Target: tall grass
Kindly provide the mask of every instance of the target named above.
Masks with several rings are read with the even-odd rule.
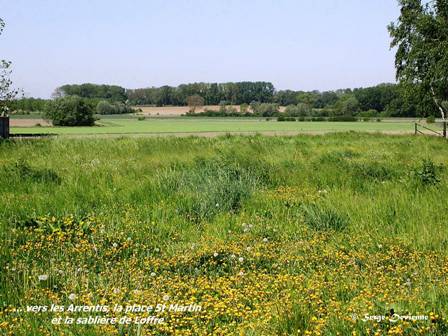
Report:
[[[64,280],[52,281],[47,289],[56,293],[83,288],[111,288],[117,283],[131,287],[140,285],[162,249],[171,262],[157,271],[194,277],[201,275],[226,277],[236,272],[256,272],[275,275],[282,272],[301,279],[309,287],[318,279],[324,284],[322,264],[334,280],[335,287],[328,288],[342,305],[354,303],[363,288],[377,283],[362,272],[375,269],[376,261],[364,258],[371,255],[387,256],[394,253],[394,246],[377,247],[389,242],[399,242],[413,258],[419,253],[440,265],[447,256],[448,246],[448,184],[447,180],[448,144],[444,140],[431,137],[392,136],[345,133],[321,136],[271,137],[255,136],[247,137],[229,136],[217,138],[149,138],[20,140],[0,143],[0,187],[1,269],[9,269],[19,260],[24,269],[18,274],[3,273],[0,277],[0,308],[9,305],[19,306],[28,299],[29,292],[40,288],[27,277],[39,270],[52,269],[60,262],[68,266],[79,264],[94,271],[85,276],[83,284],[75,282],[79,275],[75,269]],[[271,326],[255,334],[294,334],[314,326],[312,308],[294,302],[288,309],[279,304]],[[87,243],[99,250],[67,255],[62,247],[46,250],[37,256],[32,251],[18,255],[14,251],[29,243],[38,243],[40,235],[49,235],[62,231],[73,248]],[[440,310],[448,308],[448,296],[442,285],[436,285],[422,273],[419,299]],[[325,330],[327,335],[363,329],[362,325],[352,325],[337,316],[331,316]],[[253,240],[273,245],[268,251],[235,252],[238,246]],[[338,278],[338,267],[345,262],[359,271],[349,273],[349,278]],[[252,267],[231,259],[234,253],[240,253],[243,260],[252,258]],[[122,271],[107,278],[103,272],[120,265]],[[407,310],[421,309],[422,305],[402,301]],[[88,329],[75,329],[86,334],[100,334]],[[74,220],[64,224],[63,217],[74,215]],[[29,319],[28,323],[39,326],[42,320]],[[194,252],[194,246],[202,246],[202,252]],[[397,254],[396,259],[406,260],[407,256]],[[334,261],[346,253],[350,258]],[[219,319],[214,322],[220,325],[228,323]],[[388,308],[378,301],[378,309]],[[26,334],[19,327],[17,334]],[[118,247],[110,248],[118,240]],[[29,236],[30,230],[38,236]]]

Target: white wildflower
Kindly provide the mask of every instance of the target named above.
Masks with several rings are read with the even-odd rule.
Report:
[[[46,281],[48,279],[48,275],[46,274],[41,274],[43,275],[39,275],[38,278],[39,281]]]

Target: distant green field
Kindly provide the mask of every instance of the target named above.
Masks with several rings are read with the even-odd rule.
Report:
[[[140,121],[135,119],[118,119],[107,118],[97,122],[98,126],[94,127],[12,127],[12,133],[24,133],[28,134],[39,133],[70,134],[74,135],[79,134],[141,134],[174,133],[200,133],[215,132],[219,133],[236,132],[307,132],[311,133],[316,132],[359,131],[378,132],[398,132],[409,133],[413,131],[413,123],[401,121],[393,122],[288,122],[267,121],[263,119],[196,118],[192,119],[182,118],[152,119],[148,119]]]

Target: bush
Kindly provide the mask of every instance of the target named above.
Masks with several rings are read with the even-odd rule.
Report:
[[[295,121],[297,120],[293,117],[286,117],[282,115],[283,116],[279,116],[277,119],[277,121],[281,122],[288,121]]]
[[[106,101],[101,101],[97,104],[96,111],[99,114],[105,115],[108,114],[113,114],[114,108],[114,106],[108,102]]]
[[[253,109],[254,113],[260,116],[265,117],[270,117],[278,115],[279,111],[279,107],[277,104],[263,103],[261,104],[252,104],[251,107]]]
[[[355,117],[351,116],[342,115],[340,116],[334,116],[329,118],[329,121],[338,122],[351,122],[359,120]]]
[[[288,105],[285,109],[285,113],[287,116],[298,117],[303,117],[311,115],[312,111],[310,106],[306,104],[302,103],[300,103],[296,105]]]
[[[240,107],[240,113],[248,113],[249,111],[249,105],[247,104],[241,104]]]
[[[414,174],[419,182],[423,185],[435,185],[440,182],[440,180],[437,175],[437,171],[440,169],[430,160],[424,160],[422,164],[418,169],[414,170]]]
[[[370,109],[370,110],[360,112],[359,115],[360,117],[365,118],[372,118],[377,116],[378,115],[378,111],[374,109]]]
[[[49,102],[43,116],[52,121],[53,125],[60,126],[93,126],[95,121],[93,114],[93,110],[89,104],[83,99],[77,96],[67,96]]]
[[[107,101],[104,100],[97,103],[96,108],[96,112],[99,114],[103,115],[122,114],[129,113],[133,113],[134,111],[131,107],[121,102],[111,103]]]
[[[435,118],[432,114],[430,117],[429,115],[426,119],[426,123],[430,124],[431,123],[435,123]]]
[[[138,121],[143,121],[147,118],[144,116],[139,116],[138,119]]]
[[[319,122],[326,121],[326,118],[322,117],[314,117],[310,119],[312,120],[310,121]]]

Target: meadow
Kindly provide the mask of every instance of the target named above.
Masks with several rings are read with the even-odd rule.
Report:
[[[266,121],[266,119],[250,118],[180,118],[148,118],[141,120],[127,116],[119,118],[115,117],[104,117],[97,122],[97,126],[91,127],[15,127],[15,122],[24,122],[24,120],[12,121],[11,132],[25,134],[47,133],[63,135],[132,134],[147,134],[206,133],[218,134],[233,133],[270,133],[275,132],[279,134],[283,132],[304,133],[320,133],[346,131],[384,132],[399,133],[412,133],[414,129],[413,123],[409,121],[357,122],[278,122],[274,120]],[[33,126],[36,122],[26,124]]]
[[[347,132],[334,134],[273,137],[260,136],[174,137],[64,138],[4,141],[0,143],[0,335],[380,335],[448,335],[448,329],[448,181],[448,144],[444,138]],[[27,312],[26,307],[32,305],[145,305],[157,303],[201,306],[200,312],[170,311],[149,314],[166,319],[162,324],[97,325],[49,323],[54,318],[95,316],[140,318],[149,315],[142,312]],[[133,122],[132,127],[153,127],[163,131],[166,120]],[[302,123],[251,122],[247,125],[277,125],[281,127],[304,127]],[[395,319],[390,309],[399,315],[425,315],[425,320]],[[224,121],[209,121],[216,129],[228,124]],[[397,124],[377,123],[378,127],[397,127]],[[169,121],[182,123],[183,130],[188,121]]]

